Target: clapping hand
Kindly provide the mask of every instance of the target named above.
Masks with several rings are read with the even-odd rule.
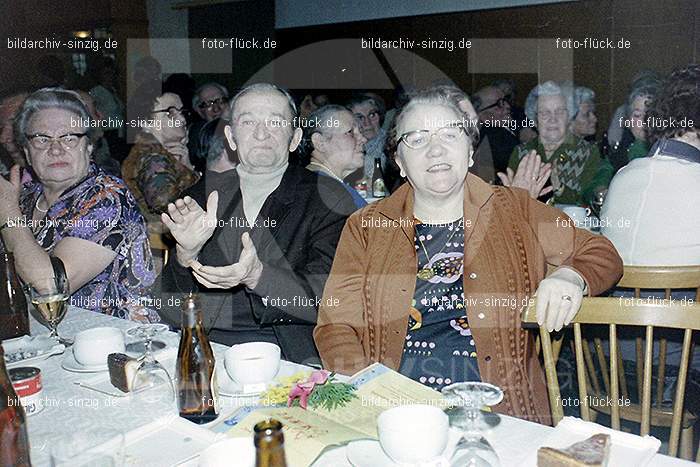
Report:
[[[552,166],[548,163],[542,163],[540,156],[533,149],[521,160],[515,173],[508,167],[507,173],[499,172],[498,175],[504,186],[509,186],[521,188],[527,190],[532,198],[536,199],[552,191],[554,187],[543,188],[550,176],[552,171]]]
[[[539,325],[545,325],[548,331],[558,331],[571,322],[581,306],[585,284],[580,275],[571,269],[564,267],[558,269],[541,281],[536,292],[536,317]]]
[[[198,203],[188,196],[168,204],[168,212],[160,214],[164,224],[170,231],[177,242],[177,256],[181,265],[186,266],[198,255],[200,250],[212,235],[217,225],[218,191],[212,191],[207,200],[207,211],[203,210]]]
[[[262,273],[263,266],[258,257],[256,249],[250,237],[248,232],[243,232],[241,239],[243,247],[237,263],[231,265],[219,267],[207,266],[203,266],[196,261],[192,263],[193,274],[197,281],[209,288],[220,288],[225,289],[234,287],[240,284],[244,285],[251,289],[256,287]]]

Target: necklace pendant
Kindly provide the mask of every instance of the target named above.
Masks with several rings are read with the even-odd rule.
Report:
[[[417,277],[422,280],[429,280],[435,276],[435,273],[433,269],[434,268],[424,267],[417,273]]]

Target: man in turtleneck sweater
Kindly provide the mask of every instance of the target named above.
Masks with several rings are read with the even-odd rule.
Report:
[[[188,192],[188,196],[169,205],[162,217],[177,242],[174,255],[163,271],[162,288],[166,294],[178,294],[196,291],[200,293],[206,328],[211,328],[210,339],[228,345],[252,341],[268,341],[280,345],[284,359],[302,363],[317,363],[318,357],[312,337],[319,302],[345,220],[356,208],[344,187],[328,177],[319,176],[301,167],[289,165],[289,153],[295,150],[303,134],[297,126],[297,112],[292,97],[274,85],[262,83],[246,87],[231,100],[229,125],[224,130],[231,149],[237,151],[240,162],[236,168],[220,173],[210,172]],[[180,320],[177,310],[161,309],[164,319],[176,323]]]

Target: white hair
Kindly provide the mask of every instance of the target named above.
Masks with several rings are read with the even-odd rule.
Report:
[[[569,115],[569,120],[573,119],[576,114],[577,109],[574,103],[573,93],[569,91],[567,93],[567,86],[564,84],[559,84],[553,81],[547,81],[547,82],[540,84],[531,90],[526,100],[525,107],[525,113],[528,119],[535,121],[537,120],[537,101],[540,96],[553,96],[560,95],[564,97]]]

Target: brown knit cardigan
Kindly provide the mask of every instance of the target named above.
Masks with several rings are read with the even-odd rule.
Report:
[[[613,245],[605,238],[570,226],[563,212],[532,199],[523,190],[491,186],[470,173],[465,180],[464,219],[465,226],[464,277],[465,305],[477,350],[477,359],[482,380],[500,386],[505,392],[504,400],[495,408],[498,412],[550,425],[551,417],[543,370],[535,351],[533,333],[521,327],[520,312],[545,276],[548,267],[566,266],[575,270],[585,279],[589,295],[597,295],[614,285],[622,274],[622,262]],[[413,188],[405,184],[390,197],[357,211],[348,219],[342,234],[320,308],[314,337],[325,367],[349,375],[373,362],[380,362],[394,369],[400,367],[410,308],[416,285],[417,262],[414,241]]]

